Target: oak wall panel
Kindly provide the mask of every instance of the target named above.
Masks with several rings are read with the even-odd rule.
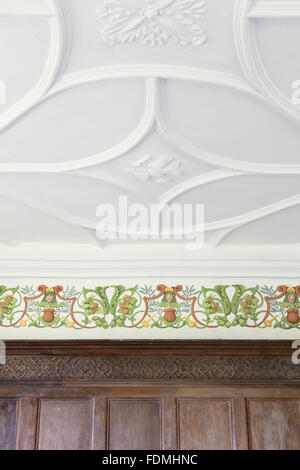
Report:
[[[92,428],[93,422],[93,404],[91,400],[85,399],[41,399],[39,405],[39,412],[38,433],[37,448],[40,450],[87,450],[92,449],[92,438],[93,432]]]
[[[255,450],[300,450],[300,400],[280,399],[270,399],[261,400],[259,399],[250,399],[248,402],[249,429],[251,445],[251,448]]]
[[[162,422],[161,401],[153,399],[128,399],[115,399],[109,400],[108,423],[108,444],[109,450],[158,450],[162,448]]]
[[[14,449],[16,445],[17,431],[18,400],[13,399],[9,399],[1,398],[0,401],[0,450],[10,450]]]
[[[226,450],[235,448],[234,439],[232,428],[232,405],[230,400],[222,399],[179,399],[177,403],[178,423],[178,430],[179,448],[182,450],[207,450],[222,449]]]

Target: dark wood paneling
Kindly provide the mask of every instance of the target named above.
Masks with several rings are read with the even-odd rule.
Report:
[[[62,400],[58,399],[42,399],[39,403],[39,412],[38,433],[37,448],[40,450],[87,450],[92,449],[92,430],[93,420],[92,418],[93,404],[91,400],[77,399],[66,399]]]
[[[112,342],[98,341],[28,342],[8,342],[6,364],[0,367],[0,447],[24,449],[143,449],[147,450],[166,449],[248,449],[300,449],[300,386],[300,367],[291,363],[290,342],[256,342],[196,341]]]
[[[232,415],[232,405],[230,400],[201,399],[178,399],[178,432],[179,446],[180,450],[214,450],[218,449],[222,450],[235,449],[235,444],[233,436]]]
[[[253,399],[248,401],[249,426],[250,440],[251,448],[255,450],[300,450],[300,400],[271,399],[265,400]]]
[[[108,450],[158,450],[162,448],[161,444],[162,430],[161,404],[160,400],[133,399],[109,400],[108,425]]]
[[[235,356],[291,356],[291,341],[278,341],[220,340],[157,340],[151,341],[147,340],[103,341],[95,340],[85,341],[79,340],[73,341],[6,341],[6,350],[8,355],[20,356],[27,355],[71,355],[76,354],[77,356],[130,355],[150,355],[154,354],[165,355],[192,355],[197,356],[201,355],[224,356],[230,357]]]
[[[17,448],[20,450],[34,450],[36,442],[37,421],[38,415],[38,399],[34,395],[39,391],[36,389],[29,394],[31,395],[26,395],[26,391],[24,387],[20,387],[19,394],[24,394],[19,401],[18,426],[18,431]]]
[[[18,405],[18,401],[13,399],[5,399],[1,398],[0,401],[0,450],[11,450],[15,449],[16,445],[17,431],[17,419]]]
[[[300,369],[298,365],[293,364],[290,357],[252,357],[244,356],[238,357],[198,356],[162,355],[145,356],[133,355],[84,357],[72,356],[51,356],[38,357],[34,356],[8,356],[5,365],[0,366],[0,382],[21,383],[63,383],[81,383],[85,380],[95,384],[105,382],[126,381],[132,383],[159,383],[175,381],[179,384],[189,382],[200,384],[209,383],[218,385],[245,383],[256,383],[260,385],[271,383],[280,385],[294,383],[300,385]]]
[[[180,449],[247,449],[249,436],[249,447],[255,449],[300,449],[300,391],[298,386],[285,387],[250,387],[246,385],[231,386],[175,385],[158,385],[124,384],[120,383],[95,385],[86,382],[79,385],[49,384],[15,385],[1,385],[0,390],[1,401],[2,448],[14,448],[16,440],[16,420],[18,416],[17,431],[17,449],[112,449],[135,449],[156,450],[161,448],[171,450]]]

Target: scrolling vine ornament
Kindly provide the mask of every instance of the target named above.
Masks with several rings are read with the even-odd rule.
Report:
[[[112,45],[139,42],[144,45],[160,46],[170,42],[182,46],[201,46],[206,40],[206,35],[200,24],[201,19],[205,18],[206,8],[206,2],[199,0],[152,0],[140,1],[126,0],[126,2],[108,0],[104,0],[99,3],[98,10],[100,18],[106,20],[102,32],[102,37],[105,43]]]
[[[271,301],[277,301],[280,299],[284,298],[283,302],[280,302],[279,305],[284,313],[284,318],[289,325],[295,325],[299,324],[300,320],[299,312],[300,306],[299,295],[300,297],[300,286],[289,287],[282,285],[277,287],[277,291],[281,293],[276,296],[270,297],[266,296],[265,299],[267,304],[267,308],[266,317],[268,317],[271,311]]]
[[[31,297],[24,296],[24,300],[25,306],[24,312],[24,316],[26,314],[28,309],[29,301],[35,301],[43,297],[41,301],[36,303],[37,307],[41,308],[42,312],[42,320],[44,323],[49,325],[54,323],[56,319],[55,316],[59,313],[58,310],[62,304],[58,302],[57,298],[58,299],[64,302],[70,302],[70,313],[72,314],[75,302],[76,302],[76,297],[69,298],[65,298],[61,296],[61,292],[63,292],[63,286],[48,287],[44,285],[40,285],[38,288],[39,294],[35,296]]]
[[[43,284],[35,289],[33,286],[13,287],[0,286],[0,328],[17,328],[28,327],[57,329],[63,327],[78,329],[144,328],[177,329],[188,327],[198,329],[243,327],[241,328],[261,328],[300,329],[300,286],[290,287],[281,285],[275,289],[271,286],[261,286],[249,287],[239,284],[197,288],[193,285],[181,286],[167,286],[161,283],[154,289],[151,285],[128,287],[121,285],[86,287],[77,290],[74,286],[65,288],[61,286],[50,287]]]
[[[180,293],[182,291],[183,287],[179,285],[172,287],[168,287],[162,284],[157,286],[157,290],[160,292],[156,296],[150,297],[144,297],[145,307],[145,313],[143,319],[140,321],[144,321],[144,318],[148,315],[149,311],[149,301],[156,301],[156,302],[156,306],[160,308],[163,312],[163,319],[166,324],[174,324],[178,321],[177,313],[177,309],[181,308],[181,304],[178,300],[186,301],[191,303],[190,309],[192,314],[194,313],[194,307],[196,300],[195,296],[188,298],[183,297]],[[161,302],[157,302],[159,298],[161,298]]]

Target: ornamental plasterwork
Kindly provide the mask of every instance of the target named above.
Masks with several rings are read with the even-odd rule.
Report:
[[[206,2],[202,0],[156,0],[136,1],[104,0],[99,2],[98,9],[99,16],[103,20],[102,37],[104,42],[111,45],[131,43],[138,42],[144,45],[160,46],[169,43],[182,46],[200,46],[206,41],[207,37],[201,23],[205,16],[206,12]]]

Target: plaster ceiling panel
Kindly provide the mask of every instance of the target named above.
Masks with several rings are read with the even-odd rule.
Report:
[[[117,208],[120,194],[129,196],[128,204],[139,202],[205,203],[207,230],[206,244],[198,259],[216,259],[219,252],[213,248],[223,244],[236,248],[226,251],[228,257],[234,252],[247,257],[237,245],[247,245],[253,252],[258,244],[268,244],[270,259],[276,258],[276,244],[289,244],[299,258],[298,234],[299,174],[299,110],[290,103],[290,79],[299,79],[298,6],[292,13],[286,3],[277,0],[265,2],[222,0],[71,0],[33,0],[5,2],[10,8],[27,10],[24,15],[2,16],[0,2],[0,55],[4,73],[0,78],[9,83],[7,105],[0,105],[0,113],[6,109],[10,114],[0,118],[0,221],[0,243],[22,243],[14,258],[24,259],[28,244],[41,243],[49,260],[55,251],[47,245],[53,243],[68,246],[74,242],[80,259],[93,252],[113,258],[115,242],[99,243],[95,233],[97,204],[112,203]],[[151,248],[149,241],[129,241],[128,259],[143,261],[143,250],[150,258]],[[172,241],[162,241],[162,254],[169,244],[173,259],[182,259],[172,248]],[[15,109],[9,107],[25,95],[25,100]],[[154,249],[157,265],[161,267],[163,254],[159,257]],[[176,243],[184,249],[185,240]],[[286,18],[270,18],[280,14]]]
[[[300,203],[299,188],[299,176],[288,176],[274,175],[270,176],[262,175],[242,175],[231,178],[225,178],[201,187],[201,183],[193,189],[186,192],[172,201],[180,204],[190,203],[205,204],[205,221],[208,223],[215,221],[234,218],[271,205],[277,205],[281,206],[282,201],[291,198],[298,197]]]
[[[226,0],[226,8],[220,8],[220,0],[189,0],[184,2],[180,0],[98,0],[72,0],[71,5],[69,1],[63,0],[70,13],[73,35],[73,46],[67,72],[73,73],[79,70],[121,64],[127,64],[176,65],[221,70],[229,73],[242,74],[234,49],[234,40],[232,28],[232,23],[234,0]]]
[[[39,209],[35,209],[28,204],[26,198],[17,200],[17,195],[13,195],[13,199],[0,195],[0,217],[1,221],[0,242],[5,244],[14,245],[30,243],[70,243],[68,242],[81,243],[90,241],[90,236],[81,229],[64,221],[55,215],[44,213]]]
[[[23,175],[8,175],[1,178],[1,193],[23,202],[29,206],[41,211],[60,218],[71,224],[91,228],[96,226],[96,210],[99,204],[109,203],[118,208],[118,200],[120,193],[120,187],[100,179],[84,176],[69,174],[25,174]],[[128,204],[142,201],[132,188],[127,189]],[[16,216],[12,214],[13,219]]]
[[[130,80],[117,80],[88,84],[70,89],[55,95],[42,103],[5,132],[1,137],[0,162],[6,162],[65,162],[99,155],[103,151],[120,143],[132,132],[136,129],[142,119],[145,105],[145,80],[132,79]]]
[[[283,93],[287,100],[291,101],[292,87],[292,83],[296,80],[300,80],[300,61],[299,63],[300,49],[299,35],[300,27],[300,13],[299,18],[273,19],[257,20],[255,23],[255,34],[257,42],[257,48],[259,52],[265,72],[268,76],[271,82]]]
[[[230,232],[230,228],[227,235],[222,240],[222,245],[249,245],[249,240],[252,240],[252,245],[255,246],[263,245],[270,246],[270,241],[273,246],[281,245],[286,245],[293,253],[293,259],[297,259],[298,257],[300,246],[299,228],[296,222],[299,216],[299,206],[295,205],[295,206],[288,208],[283,211],[279,211],[267,216],[259,218],[243,225]],[[284,256],[286,254],[282,252],[277,254],[277,256]]]
[[[23,17],[15,16],[7,17],[1,15],[1,8],[0,10],[0,55],[1,59],[0,80],[4,82],[6,86],[6,96],[5,100],[0,99],[0,126],[3,118],[3,113],[19,101],[23,99],[25,95],[32,91],[40,80],[45,67],[49,50],[50,40],[49,26],[47,20],[43,18],[28,18],[25,22]]]
[[[298,164],[299,160],[300,137],[299,126],[288,119],[268,101],[262,99],[254,94],[233,90],[227,87],[201,83],[189,83],[181,81],[169,80],[165,88],[164,103],[162,114],[167,128],[182,136],[182,145],[192,149],[191,153],[210,162],[238,169],[250,169],[254,171],[259,169],[259,165],[264,164],[265,172],[279,164]],[[173,123],[170,127],[169,119]],[[250,166],[243,163],[250,162]]]
[[[157,202],[159,198],[173,188],[198,175],[203,175],[216,169],[216,167],[207,163],[194,158],[190,156],[183,150],[169,144],[164,138],[160,136],[158,126],[154,126],[151,132],[138,144],[126,154],[105,163],[87,168],[81,170],[79,173],[101,178],[104,173],[109,173],[111,178],[132,188],[142,194],[144,198],[151,202]],[[161,171],[153,171],[153,165],[160,164],[160,162],[162,167]],[[173,170],[178,168],[178,172]]]

